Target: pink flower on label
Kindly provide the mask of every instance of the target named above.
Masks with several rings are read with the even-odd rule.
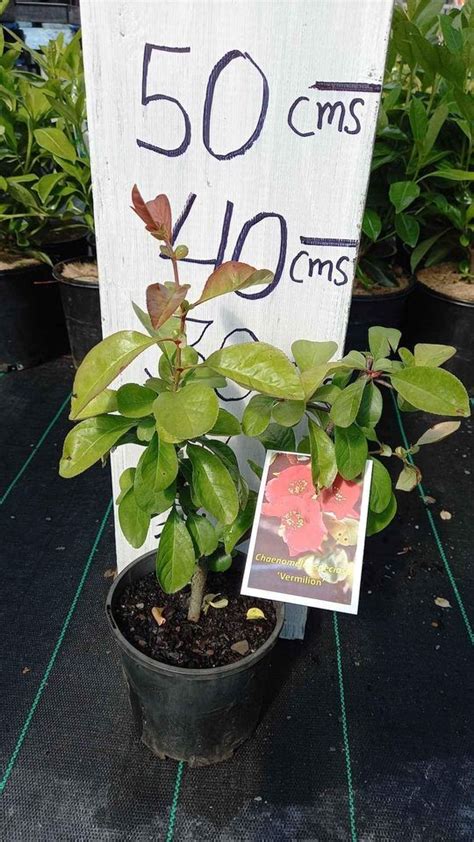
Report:
[[[354,509],[359,500],[361,492],[361,485],[356,482],[346,481],[339,474],[331,488],[324,489],[321,493],[320,498],[321,506],[323,511],[329,513],[334,514],[338,520],[347,517],[352,517],[359,518],[359,513]]]
[[[327,534],[327,529],[324,523],[318,501],[307,495],[299,494],[289,495],[263,503],[262,514],[280,519],[280,534],[287,545],[290,556],[297,556],[304,552],[319,550],[323,541]]]
[[[315,494],[315,490],[312,480],[310,463],[298,464],[285,469],[278,475],[268,482],[266,489],[266,496],[267,500],[271,501],[288,496],[296,498],[303,496],[311,496]]]

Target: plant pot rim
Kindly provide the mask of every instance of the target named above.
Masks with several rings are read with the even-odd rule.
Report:
[[[277,616],[275,626],[269,637],[257,651],[245,656],[238,662],[217,667],[199,669],[174,666],[156,660],[142,653],[127,640],[120,630],[113,616],[112,602],[125,578],[131,569],[146,559],[155,556],[155,551],[144,553],[124,568],[116,577],[108,592],[105,606],[107,619],[113,635],[121,649],[144,667],[153,671],[190,679],[196,679],[211,680],[219,676],[239,672],[246,669],[263,658],[268,651],[272,648],[280,633],[284,619],[284,603],[273,601]]]
[[[410,275],[407,286],[402,289],[397,288],[393,292],[387,293],[379,293],[361,294],[356,292],[352,294],[352,300],[356,300],[358,302],[375,302],[392,301],[395,299],[401,299],[411,293],[414,288],[416,281],[414,277]]]
[[[52,273],[55,280],[63,284],[85,288],[93,289],[95,290],[99,288],[99,281],[87,281],[77,278],[67,278],[62,275],[61,270],[63,266],[70,263],[87,262],[98,262],[90,255],[83,254],[79,256],[67,258],[58,262],[53,266]]]
[[[474,307],[474,301],[470,302],[463,299],[447,295],[437,290],[435,290],[418,278],[415,280],[419,286],[430,295],[446,303],[450,303],[461,307],[472,308]]]
[[[39,269],[43,268],[50,269],[50,265],[43,261],[35,260],[35,262],[30,264],[22,265],[14,265],[7,268],[0,268],[0,278],[5,278],[12,274],[37,272]]]

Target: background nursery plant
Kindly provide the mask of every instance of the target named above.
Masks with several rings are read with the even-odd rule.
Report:
[[[313,483],[317,492],[334,484],[339,476],[349,484],[362,473],[368,457],[374,462],[367,534],[377,533],[388,525],[396,513],[396,499],[385,461],[392,456],[402,464],[395,488],[409,491],[420,481],[420,474],[408,458],[422,446],[438,441],[458,429],[461,418],[469,415],[469,399],[462,383],[440,366],[456,352],[451,346],[417,344],[413,353],[400,345],[400,331],[391,328],[371,327],[367,352],[352,351],[334,361],[337,345],[333,342],[295,341],[292,346],[294,363],[280,350],[264,342],[248,342],[214,351],[203,363],[186,339],[187,315],[211,298],[271,281],[271,272],[233,261],[222,264],[209,276],[199,297],[190,300],[190,285],[180,283],[179,262],[189,253],[185,245],[173,245],[171,209],[166,195],[145,203],[135,186],[132,193],[133,207],[172,265],[173,281],[148,285],[146,296],[147,313],[134,304],[135,312],[149,334],[127,329],[107,337],[89,352],[78,370],[74,384],[70,418],[78,423],[66,437],[59,472],[66,479],[77,475],[108,455],[113,448],[132,442],[144,448],[135,467],[127,468],[120,478],[119,521],[126,538],[136,549],[144,543],[152,517],[170,510],[162,532],[156,558],[156,575],[164,593],[174,593],[191,583],[188,620],[198,621],[202,608],[208,571],[224,572],[230,567],[236,547],[252,525],[256,496],[249,487],[228,440],[240,434],[258,438],[265,448],[311,453]],[[383,412],[383,389],[394,393],[401,411],[417,410],[458,419],[435,424],[410,447],[392,447],[380,440],[377,428]],[[108,387],[132,360],[154,345],[160,352],[157,373],[142,384],[128,383],[115,390]],[[240,420],[226,409],[220,408],[215,389],[224,387],[228,379],[254,392]],[[259,474],[259,465],[250,465]]]
[[[46,262],[51,262],[44,247],[48,244],[78,236],[93,228],[92,195],[89,154],[86,136],[86,103],[80,32],[66,46],[62,33],[39,51],[28,48],[12,33],[13,42],[6,46],[0,29],[0,192],[1,250],[10,254],[33,257]],[[36,71],[29,72],[16,66],[22,49],[28,49]]]

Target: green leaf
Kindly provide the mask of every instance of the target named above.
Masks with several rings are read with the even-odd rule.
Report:
[[[428,123],[427,113],[424,105],[422,101],[418,96],[414,95],[411,100],[409,108],[409,117],[410,125],[415,142],[421,145],[421,144],[424,139]]]
[[[194,438],[204,434],[213,428],[217,420],[219,412],[219,403],[215,392],[209,387],[200,383],[192,383],[175,392],[163,392],[155,399],[154,408],[158,431],[163,440],[172,443],[179,442]]]
[[[311,420],[308,423],[311,459],[312,477],[315,488],[331,486],[334,481],[337,474],[337,470],[335,447],[333,441],[321,427]]]
[[[161,534],[156,559],[156,573],[160,586],[165,593],[174,593],[180,590],[189,583],[194,573],[196,560],[192,540],[183,521],[175,509],[171,510]]]
[[[292,427],[300,421],[304,414],[306,405],[304,401],[279,401],[274,406],[272,412],[272,417],[274,421],[286,427]]]
[[[363,472],[367,458],[368,453],[368,449],[366,437],[355,424],[346,428],[340,427],[335,427],[335,451],[338,471],[345,480],[352,480],[357,477]]]
[[[74,419],[69,415],[70,420],[81,420],[98,415],[115,412],[117,409],[117,391],[110,389],[105,389],[91,400],[83,410],[76,415]]]
[[[367,364],[364,356],[361,352],[352,350],[342,358],[329,364],[328,369],[336,371],[340,369],[347,369],[364,370]]]
[[[253,267],[247,264],[234,261],[229,261],[222,264],[211,274],[207,280],[202,293],[198,301],[193,304],[190,309],[200,304],[217,296],[243,289],[256,285],[266,284],[271,282],[273,278],[273,273],[268,270],[257,270]]]
[[[148,388],[154,390],[155,394],[159,394],[164,391],[169,391],[169,383],[159,378],[152,377],[145,380],[145,386]]]
[[[211,556],[206,559],[206,563],[208,570],[217,573],[224,573],[232,566],[232,556],[223,552],[224,551],[220,548]]]
[[[309,436],[304,436],[298,444],[297,448],[297,452],[301,454],[308,455],[310,454],[310,440]]]
[[[275,400],[264,395],[255,395],[250,400],[244,410],[242,421],[242,429],[245,435],[250,436],[259,436],[264,432],[270,423],[271,419],[271,413]]]
[[[36,197],[26,188],[20,183],[14,183],[10,178],[8,181],[8,191],[15,201],[20,203],[27,208],[32,207],[37,210],[38,206]]]
[[[261,480],[263,472],[263,468],[252,460],[250,458],[247,462],[250,468],[255,475],[259,480]]]
[[[219,408],[217,420],[211,430],[209,430],[209,435],[233,436],[238,435],[242,432],[239,420],[231,413],[223,408]]]
[[[414,365],[421,366],[436,367],[440,366],[449,359],[456,353],[456,348],[452,346],[436,344],[418,343],[414,349]]]
[[[305,370],[301,375],[304,391],[306,401],[307,400],[312,397],[314,393],[321,385],[327,377],[330,364],[324,364]]]
[[[137,437],[140,442],[144,442],[146,443],[150,442],[156,430],[156,422],[154,416],[150,416],[144,418],[140,420],[137,426]]]
[[[237,516],[239,509],[239,501],[237,491],[231,475],[220,459],[214,454],[203,448],[196,445],[188,445],[187,450],[192,466],[192,485],[196,489],[197,495],[204,508],[219,521],[225,524],[231,524]]]
[[[425,255],[429,252],[432,247],[446,231],[443,231],[433,236],[422,241],[416,246],[411,255],[410,260],[410,267],[413,273]]]
[[[50,173],[41,177],[33,187],[40,197],[42,203],[46,203],[46,202],[55,186],[66,177],[63,173]]]
[[[372,382],[368,382],[364,389],[360,406],[357,416],[357,422],[359,426],[374,428],[380,420],[383,408],[383,399],[380,389]]]
[[[70,418],[75,420],[88,403],[106,387],[125,369],[128,364],[147,348],[154,344],[154,339],[135,331],[121,331],[107,337],[89,351],[76,372],[73,389]]]
[[[371,241],[376,241],[382,229],[382,222],[378,213],[372,209],[366,208],[364,214],[362,224],[362,231]]]
[[[388,506],[382,512],[377,513],[369,509],[367,525],[367,536],[373,535],[383,530],[394,518],[397,510],[397,503],[395,495],[392,493]]]
[[[155,511],[155,501],[158,494],[170,486],[176,478],[178,471],[178,461],[174,445],[162,441],[156,432],[138,461],[134,484],[137,503],[144,510],[150,512]]]
[[[296,363],[301,372],[326,364],[332,357],[337,350],[337,343],[331,341],[323,342],[318,342],[306,340],[298,340],[292,343],[291,349]]]
[[[422,159],[426,159],[434,145],[439,133],[449,114],[449,106],[442,102],[435,110],[430,118],[424,140],[421,154]]]
[[[267,343],[257,342],[250,342],[223,348],[213,353],[206,361],[207,366],[242,386],[246,387],[270,396],[298,400],[304,400],[304,391],[300,376],[297,370],[283,352]]]
[[[440,26],[442,31],[444,42],[451,53],[456,54],[462,51],[463,45],[463,40],[462,31],[454,27],[451,17],[441,13],[439,20]]]
[[[406,209],[420,194],[420,188],[418,184],[412,181],[401,181],[390,184],[389,195],[390,200],[394,206],[397,213],[399,213]]]
[[[267,428],[258,438],[266,450],[280,450],[288,452],[293,452],[296,446],[295,435],[292,428],[286,428],[272,422]]]
[[[243,510],[240,511],[234,521],[223,529],[221,535],[221,539],[224,543],[226,553],[230,553],[246,534],[251,527],[254,519],[257,496],[256,492],[250,491],[247,503]]]
[[[377,459],[371,458],[373,465],[372,472],[369,507],[374,512],[380,514],[387,508],[390,502],[392,494],[392,483],[390,475],[385,466]]]
[[[340,393],[341,389],[333,383],[329,383],[331,384],[324,385],[318,388],[313,395],[313,400],[315,401],[328,403],[328,404],[332,405],[337,397]]]
[[[118,506],[125,495],[132,486],[133,486],[136,469],[133,467],[124,470],[121,474],[119,478],[119,482],[120,492],[115,502]]]
[[[340,427],[349,427],[356,419],[361,403],[363,393],[367,380],[363,377],[359,377],[355,382],[345,387],[337,397],[332,406],[329,415],[334,424]]]
[[[419,447],[420,446],[434,443],[439,441],[450,435],[458,430],[460,426],[461,421],[453,421],[451,422],[441,422],[432,426],[416,441],[415,445]]]
[[[185,380],[186,384],[193,382],[201,382],[215,389],[225,388],[227,384],[226,379],[213,371],[205,365],[201,364],[189,372],[185,374]]]
[[[137,503],[134,487],[132,485],[125,493],[118,506],[118,516],[121,529],[129,544],[136,549],[142,546],[146,539],[148,532],[150,521],[150,517]]]
[[[405,348],[401,346],[398,350],[399,355],[404,365],[408,367],[414,365],[414,356],[412,352]]]
[[[60,158],[74,163],[77,157],[75,149],[63,131],[57,128],[41,128],[34,131],[34,136],[40,147]]]
[[[150,414],[153,409],[153,404],[156,398],[156,392],[149,388],[133,383],[122,385],[117,392],[117,407],[119,412],[123,415],[130,418],[141,418]]]
[[[379,326],[369,327],[368,335],[370,352],[375,360],[385,357],[390,353],[390,350],[396,351],[401,337],[401,332],[394,328],[388,328]]]
[[[109,451],[125,432],[134,426],[134,422],[119,416],[109,415],[101,415],[84,420],[79,423],[68,433],[64,442],[62,456],[60,461],[59,474],[64,478],[71,478],[83,472],[90,467]]]
[[[458,181],[474,181],[474,171],[470,171],[451,168],[444,168],[428,174],[423,177],[433,176],[440,178],[457,182]]]
[[[442,415],[468,417],[470,413],[468,395],[463,385],[453,374],[440,368],[415,366],[403,370],[391,377],[392,384],[401,396],[413,406],[426,412]]]
[[[216,531],[209,519],[202,515],[190,513],[187,518],[186,525],[194,543],[196,552],[199,557],[209,556],[217,549],[218,543],[218,539]]]
[[[418,240],[420,232],[420,225],[415,216],[403,213],[395,214],[395,229],[398,235],[403,242],[411,247],[415,246]]]

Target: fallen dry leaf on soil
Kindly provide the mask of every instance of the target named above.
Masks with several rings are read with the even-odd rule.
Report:
[[[247,654],[250,648],[247,640],[243,640],[235,643],[231,645],[231,650],[235,652],[240,655],[244,655]]]
[[[156,606],[151,609],[151,613],[156,623],[160,626],[166,623],[166,619],[163,615],[162,611],[165,610],[161,607],[156,607]]]
[[[265,619],[264,612],[260,609],[256,607],[253,607],[247,610],[246,619],[252,621],[254,620]]]
[[[434,601],[437,606],[443,608],[450,608],[452,607],[448,600],[442,597],[436,597]]]

